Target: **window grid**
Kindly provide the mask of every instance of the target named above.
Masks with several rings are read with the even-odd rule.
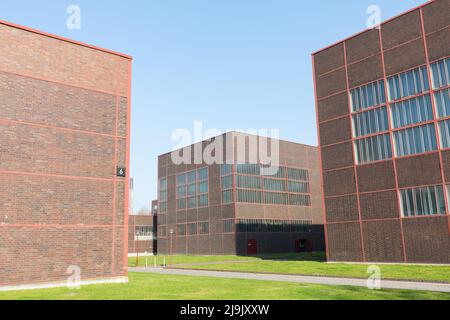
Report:
[[[395,151],[396,157],[401,157],[411,155],[424,153],[432,151],[437,150],[437,143],[435,125],[433,124],[428,124],[426,125],[416,126],[394,132],[394,137]]]
[[[209,206],[209,170],[207,166],[202,168],[178,174],[176,178],[176,195],[177,211],[182,210],[200,208]]]
[[[369,107],[368,110],[355,110],[352,106],[352,126],[354,141],[353,145],[356,165],[411,155],[434,151],[438,149],[436,133],[440,131],[443,142],[440,147],[447,146],[448,140],[443,134],[447,129],[446,124],[441,124],[438,131],[434,124],[433,103],[435,102],[438,116],[447,118],[450,113],[450,96],[449,88],[441,88],[447,85],[447,73],[440,83],[441,91],[434,93],[433,98],[430,93],[430,81],[427,66],[426,65],[392,76],[387,79],[388,98],[391,103],[390,112],[392,133],[394,145],[391,146],[389,127],[389,119],[383,124],[382,110],[387,107],[383,105]],[[350,90],[351,105],[353,102],[353,93],[362,87]],[[364,96],[364,90],[357,91]],[[361,96],[361,100],[370,99]],[[449,70],[445,64],[445,71]],[[442,71],[440,76],[442,80]]]
[[[437,116],[438,118],[442,118],[449,117],[450,115],[450,88],[449,88],[438,91],[435,91],[434,95],[434,99],[436,107]]]
[[[441,121],[439,123],[439,131],[440,137],[441,149],[449,149],[450,147],[450,118],[449,120]]]
[[[401,206],[401,212],[403,217],[431,216],[436,215],[445,215],[446,211],[443,189],[441,185],[437,186],[431,186],[427,187],[403,189],[399,191],[400,195],[399,198]]]
[[[390,102],[395,102],[403,98],[412,97],[428,91],[430,90],[429,80],[428,75],[428,71],[426,66],[423,66],[392,76],[387,79],[388,83],[388,93]]]
[[[222,164],[221,167],[221,200],[222,204],[229,204],[233,203],[234,199],[233,188],[233,169],[231,164]]]
[[[437,89],[445,87],[450,85],[450,58],[447,58],[442,60],[435,62],[430,65],[431,69],[432,79],[432,84],[434,89]]]
[[[223,220],[223,233],[234,233],[234,229],[235,221],[234,219],[229,219],[227,220]]]
[[[350,95],[351,111],[356,112],[379,106],[385,105],[386,101],[385,92],[385,87],[384,80],[379,80],[363,86],[350,90]]]
[[[167,178],[161,178],[159,181],[159,211],[162,212],[167,212]]]
[[[236,201],[238,202],[277,205],[311,206],[310,194],[309,175],[307,170],[294,168],[280,167],[276,175],[270,176],[264,175],[265,171],[264,167],[257,164],[241,164],[236,165]],[[232,200],[232,196],[230,188],[231,184],[227,175],[221,177],[222,189],[222,203],[227,203]],[[227,174],[231,171],[222,169],[221,172]]]

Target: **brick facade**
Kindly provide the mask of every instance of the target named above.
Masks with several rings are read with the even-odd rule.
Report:
[[[82,280],[120,278],[127,275],[126,254],[127,250],[129,147],[130,80],[131,62],[130,57],[7,23],[0,22],[0,182],[0,286],[44,285],[50,283],[64,283],[69,276],[66,272],[69,266],[79,266]],[[126,177],[117,177],[117,167],[126,168]]]
[[[308,171],[310,188],[311,204],[306,206],[275,205],[237,202],[223,203],[221,184],[221,171],[220,164],[209,165],[203,162],[199,164],[187,164],[175,165],[172,161],[170,153],[159,156],[158,164],[158,178],[167,178],[167,211],[161,211],[161,198],[158,208],[158,254],[228,255],[247,255],[248,241],[256,241],[257,254],[296,252],[296,241],[303,239],[307,240],[314,251],[324,251],[323,210],[323,204],[320,185],[320,175],[317,148],[279,140],[280,166],[302,168]],[[209,168],[208,185],[209,190],[208,199],[208,206],[202,208],[177,210],[176,189],[176,178],[178,174],[205,167]],[[256,232],[236,232],[238,221],[248,219],[277,220],[307,220],[311,222],[309,229],[304,232]],[[249,139],[254,136],[233,132],[221,136],[224,140],[224,155],[230,155],[231,163],[255,163],[250,161],[252,156],[249,151]],[[180,235],[177,231],[177,225],[182,224],[198,223],[208,222],[210,231],[206,234]],[[244,155],[237,152],[239,138],[246,141]],[[232,220],[232,230],[224,232],[224,222]],[[198,143],[206,147],[214,140]],[[236,200],[236,190],[233,186],[233,196]],[[170,228],[174,231],[173,236],[169,234]],[[256,160],[261,156],[257,153]],[[232,183],[236,187],[236,180]]]
[[[388,77],[424,65],[430,75],[430,63],[450,57],[450,0],[434,0],[381,24],[380,28],[365,31],[313,54],[314,74],[316,93],[316,104],[325,200],[327,253],[329,261],[449,263],[450,230],[449,205],[446,195],[446,215],[406,217],[401,213],[399,195],[401,189],[436,185],[442,187],[445,193],[450,180],[449,151],[439,148],[435,151],[400,157],[395,154],[395,145],[391,145],[393,157],[384,160],[358,164],[353,146],[355,138],[352,133],[351,89],[382,79],[386,85]],[[443,119],[437,119],[435,107],[433,102],[433,118],[430,122],[436,125]],[[393,130],[390,118],[387,136],[393,141]],[[389,114],[390,104],[389,100],[385,104]],[[433,89],[424,93],[433,94]]]

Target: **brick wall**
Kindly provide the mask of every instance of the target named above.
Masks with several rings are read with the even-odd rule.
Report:
[[[67,268],[73,265],[81,267],[81,279],[106,278],[126,275],[127,229],[127,210],[129,129],[129,70],[132,62],[128,57],[21,28],[1,23],[0,28],[0,181],[0,280],[0,285],[7,286],[65,281]],[[116,167],[127,167],[127,178],[116,177]]]
[[[337,261],[396,262],[425,262],[450,263],[448,248],[450,244],[450,226],[448,204],[446,216],[407,218],[401,217],[398,195],[399,189],[430,185],[439,185],[443,187],[450,183],[450,154],[448,150],[440,150],[423,154],[358,165],[354,161],[352,126],[348,97],[351,89],[423,65],[429,67],[429,63],[450,56],[450,0],[435,0],[382,24],[380,29],[367,30],[325,49],[313,54],[319,141],[322,164],[328,248],[328,259]]]

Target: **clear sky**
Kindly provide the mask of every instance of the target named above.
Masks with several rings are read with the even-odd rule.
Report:
[[[380,6],[383,21],[427,1],[423,0],[317,0],[313,1],[297,0],[137,0],[129,1],[97,0],[3,0],[0,4],[0,19],[129,54],[134,57],[133,70],[131,158],[131,175],[135,178],[134,207],[136,211],[156,197],[157,155],[173,150],[175,143],[171,141],[171,133],[178,128],[193,129],[193,121],[202,121],[205,129],[280,129],[280,138],[308,144],[317,145],[311,58],[311,53],[366,28],[367,7],[374,4]],[[74,4],[81,8],[81,30],[70,30],[66,27],[67,7]]]

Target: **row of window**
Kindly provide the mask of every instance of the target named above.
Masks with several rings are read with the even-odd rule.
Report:
[[[236,173],[241,175],[264,176],[269,176],[286,179],[293,180],[304,181],[308,181],[309,179],[307,170],[301,169],[283,167],[279,167],[275,174],[269,174],[273,172],[269,168],[263,165],[257,164],[246,164],[240,163],[236,165]],[[232,169],[232,165],[228,164],[223,164],[221,167],[221,176],[231,175],[233,173]]]
[[[309,183],[305,182],[286,180],[275,179],[263,178],[248,176],[242,176],[238,175],[236,178],[236,187],[243,189],[253,189],[269,191],[286,191],[294,193],[309,193]],[[227,181],[225,187],[223,185],[223,189],[227,189],[229,185]]]
[[[281,205],[304,206],[310,206],[311,204],[310,196],[305,194],[280,193],[274,192],[266,192],[251,190],[241,189],[237,189],[236,194],[237,202],[249,203],[262,204],[277,204]]]
[[[135,236],[140,237],[151,237],[153,234],[153,226],[135,226]]]
[[[241,219],[237,221],[237,232],[242,233],[253,233],[276,232],[281,232],[285,233],[296,232],[310,232],[311,230],[312,220],[275,220],[253,219]]]
[[[429,124],[427,125],[419,126],[393,132],[395,156],[399,157],[423,153],[437,150],[437,144],[435,124]],[[389,134],[383,134],[355,141],[354,145],[355,149],[356,161],[360,164],[392,158],[391,144]],[[449,141],[450,143],[448,121],[440,122],[440,134],[442,139],[441,148],[450,148]]]

